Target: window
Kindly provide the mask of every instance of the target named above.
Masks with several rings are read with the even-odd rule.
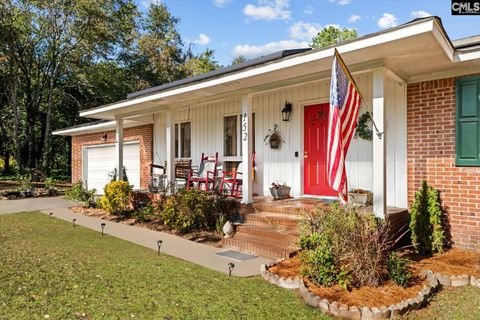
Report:
[[[480,87],[480,77],[471,77],[457,80],[456,89],[456,164],[460,166],[480,166],[480,105],[479,101]]]
[[[191,158],[191,124],[192,123],[188,122],[181,123],[175,124],[175,158]]]
[[[224,117],[224,171],[231,171],[239,166],[237,165],[242,161],[241,157],[243,153],[243,149],[241,129],[241,125],[242,119],[240,114]],[[255,150],[255,113],[252,113],[252,146],[254,152]]]

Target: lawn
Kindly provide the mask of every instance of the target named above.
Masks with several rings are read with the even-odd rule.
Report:
[[[39,213],[19,213],[0,216],[0,319],[133,319],[291,319],[330,319],[304,304],[297,293],[275,287],[258,277],[250,278],[231,277],[166,255],[157,256],[156,252],[107,235],[103,237],[97,232],[79,227],[73,228],[71,224]],[[412,314],[407,319],[480,319],[480,290],[468,287],[442,291],[429,308]]]

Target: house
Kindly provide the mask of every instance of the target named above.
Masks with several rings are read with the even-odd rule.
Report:
[[[329,197],[335,196],[325,180],[325,148],[331,66],[334,46],[320,49],[287,50],[201,75],[130,94],[125,100],[80,112],[80,116],[100,120],[93,124],[58,130],[54,134],[72,136],[72,181],[82,180],[90,187],[102,191],[108,171],[125,166],[129,180],[137,189],[146,189],[150,178],[150,163],[167,163],[167,178],[171,181],[175,177],[174,159],[189,158],[197,165],[201,154],[218,154],[223,167],[233,167],[243,161],[243,203],[250,203],[255,195],[268,195],[271,182],[288,183],[294,197],[308,196]],[[373,112],[373,118],[383,136],[373,135],[372,141],[357,138],[353,140],[348,154],[347,169],[350,189],[359,188],[371,190],[374,196],[373,204],[375,215],[385,216],[388,207],[407,208],[423,179],[441,191],[442,202],[447,208],[453,239],[456,245],[474,249],[480,242],[480,36],[454,41],[450,40],[438,17],[421,18],[384,31],[364,36],[336,46],[351,71],[360,90]],[[263,139],[276,126],[283,142],[279,149],[272,149]],[[293,106],[288,121],[282,121],[282,111],[287,102]],[[253,181],[252,152],[256,154],[255,180]],[[367,105],[362,103],[360,115],[367,111]]]

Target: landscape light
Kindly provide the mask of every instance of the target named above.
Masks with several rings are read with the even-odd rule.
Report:
[[[53,213],[52,212],[49,213],[50,218],[51,220]]]
[[[231,262],[229,264],[228,262],[229,276],[230,277],[235,266],[235,264]]]
[[[157,240],[158,251],[158,255],[160,255],[160,250],[163,243],[163,240]]]
[[[76,221],[75,217],[72,221],[72,224],[74,228],[75,226]]]
[[[103,237],[104,233],[104,229],[106,225],[105,223],[101,223],[102,235]]]

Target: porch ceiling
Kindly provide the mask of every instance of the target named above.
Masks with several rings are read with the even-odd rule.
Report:
[[[92,118],[112,120],[116,117],[126,117],[160,111],[190,102],[196,102],[200,100],[213,100],[231,96],[255,93],[308,80],[324,79],[329,77],[333,53],[333,47],[313,50],[262,65],[198,82],[122,101],[109,105],[81,112],[80,116]],[[354,41],[339,45],[337,48],[351,70],[359,72],[368,71],[375,67],[386,66],[406,82],[412,82],[428,75],[462,69],[480,68],[480,58],[473,56],[459,55],[454,49],[439,21],[434,18],[430,18],[411,23],[380,33],[360,38]]]

